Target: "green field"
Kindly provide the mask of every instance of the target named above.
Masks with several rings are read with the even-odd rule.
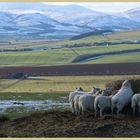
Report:
[[[100,53],[117,51],[126,50],[140,49],[140,44],[135,44],[137,45],[113,45],[108,47],[106,46],[101,47],[103,46],[94,47],[96,46],[90,47],[82,47],[70,49],[69,48],[57,49],[48,50],[44,51],[26,52],[4,52],[0,54],[0,66],[11,66],[30,65],[52,65],[67,64],[71,64],[74,59],[79,56],[85,55],[96,54]],[[113,63],[118,62],[131,62],[124,59],[120,57],[119,61],[116,61],[116,56],[112,56],[112,61]],[[139,62],[140,62],[138,55],[134,54],[130,56],[135,56],[136,61]],[[103,63],[104,62],[104,58],[100,61],[99,59],[99,63]],[[132,59],[131,61],[133,62],[134,60],[134,58],[128,57]],[[87,62],[90,63],[94,63],[94,61],[90,61],[92,62]],[[98,62],[98,60],[95,60],[95,63]],[[106,60],[105,61],[106,63]]]
[[[18,102],[29,101],[43,101],[44,103],[48,100],[50,100],[54,102],[64,103],[68,103],[68,96],[70,91],[74,91],[76,87],[77,87],[81,86],[85,91],[89,91],[91,90],[93,86],[100,87],[102,90],[105,86],[105,84],[111,81],[122,79],[131,78],[140,78],[140,75],[133,75],[135,76],[130,75],[116,76],[118,75],[110,76],[57,76],[37,77],[30,77],[29,79],[23,80],[2,79],[0,79],[0,100],[13,100]],[[36,110],[29,108],[25,106],[16,106],[14,107],[10,107],[6,109],[4,113],[0,113],[0,121],[3,117],[3,119],[7,117],[11,119],[17,118],[29,115],[34,112],[36,112]],[[66,110],[69,108],[64,108],[63,109],[62,107],[57,109]],[[37,111],[44,111],[43,108]],[[52,110],[51,108],[47,111]]]
[[[31,65],[38,65],[36,66],[45,65],[52,65],[67,64],[71,64],[74,59],[78,57],[83,57],[81,56],[88,55],[102,53],[109,52],[127,50],[140,49],[140,44],[135,44],[125,45],[127,44],[120,45],[100,46],[86,46],[71,48],[51,49],[49,48],[51,47],[59,46],[64,45],[69,45],[81,43],[101,42],[108,41],[113,41],[117,42],[119,41],[134,40],[139,39],[140,32],[139,30],[137,31],[127,31],[115,32],[111,34],[105,35],[94,35],[80,39],[76,40],[68,40],[53,42],[49,42],[45,44],[44,45],[44,41],[40,41],[40,45],[38,44],[36,45],[34,41],[34,45],[29,45],[32,44],[31,40],[28,47],[28,42],[25,42],[25,47],[26,48],[48,48],[47,50],[42,51],[22,52],[24,51],[16,52],[1,52],[0,55],[0,66],[12,66]],[[138,55],[140,54],[131,54],[127,55],[114,55],[105,57],[101,59],[92,60],[87,62],[81,62],[84,63],[110,63],[131,62],[140,62],[139,56]],[[18,45],[16,44],[19,44],[19,49],[24,43],[24,42],[14,42],[17,46],[16,48],[18,49]],[[10,48],[10,43],[9,46],[8,48]]]
[[[15,93],[67,93],[71,91],[75,90],[75,88],[81,86],[86,91],[90,91],[93,86],[97,86],[103,88],[104,88],[105,84],[106,83],[113,80],[124,79],[128,77],[133,78],[138,77],[140,76],[133,76],[126,75],[122,76],[54,76],[40,77],[36,77],[24,80],[20,80],[4,79],[0,79],[0,92],[4,93],[5,92],[10,93],[8,92]]]
[[[123,63],[127,62],[125,63],[131,62],[129,63],[133,62],[131,63],[136,62],[140,62],[140,53],[136,53],[138,54],[126,54],[116,55],[112,55],[97,59],[96,60],[92,60],[84,62],[84,63],[88,64],[92,64],[90,63],[94,64],[98,64],[111,63]]]

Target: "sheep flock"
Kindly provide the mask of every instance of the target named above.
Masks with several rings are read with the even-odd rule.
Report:
[[[111,87],[107,87],[104,89],[102,89],[95,87],[94,86],[90,92],[86,92],[80,87],[75,89],[77,90],[74,91],[69,93],[69,102],[71,107],[72,113],[79,116],[79,115],[83,115],[86,113],[94,113],[94,117],[100,116],[101,117],[105,115],[105,114],[116,115],[118,116],[120,114],[127,108],[129,108],[132,112],[133,115],[137,115],[136,114],[140,115],[140,93],[134,93],[133,89],[132,88],[131,81],[129,80],[124,80],[119,90],[113,90],[113,88]]]

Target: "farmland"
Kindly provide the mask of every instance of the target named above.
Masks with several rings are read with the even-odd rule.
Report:
[[[67,64],[71,64],[74,59],[78,57],[80,57],[84,55],[99,54],[99,53],[112,52],[126,50],[132,50],[139,49],[140,47],[139,43],[135,45],[123,45],[123,48],[122,45],[115,45],[107,47],[88,47],[74,48],[72,49],[68,48],[56,49],[43,51],[25,52],[2,52],[0,56],[0,66],[14,66],[31,65],[36,65],[40,66],[41,65],[54,65]],[[130,62],[132,61],[124,61],[122,56],[119,57],[120,60],[116,62]],[[138,54],[135,56],[136,62],[139,62],[140,58],[139,60]],[[112,62],[116,63],[115,59],[112,55]],[[92,61],[88,61],[88,63],[95,63]],[[132,60],[133,61],[134,61],[133,57]]]
[[[114,42],[127,41],[134,40],[138,40],[140,31],[136,31],[132,31],[116,32],[111,33],[113,34],[103,35],[94,35],[83,38],[77,40],[73,40],[55,41],[54,42],[50,41],[41,40],[35,41],[17,42],[13,42],[8,44],[0,44],[1,51],[3,49],[18,49],[23,48],[21,49],[28,48],[38,48],[45,49],[47,50],[26,51],[5,52],[1,52],[0,59],[0,66],[26,66],[30,65],[34,66],[34,65],[38,66],[43,65],[57,65],[68,64],[72,64],[74,59],[75,60],[78,56],[78,58],[85,56],[105,53],[112,52],[127,51],[134,50],[138,50],[140,49],[140,44],[122,44],[118,45],[100,46],[91,46],[73,47],[74,48],[69,47],[69,48],[65,47],[59,48],[54,48],[65,45],[69,45],[83,43],[102,42],[109,41]],[[106,56],[101,59],[98,59],[80,62],[82,63],[86,63],[90,64],[95,63],[112,63],[133,62],[139,62],[139,50],[137,54],[129,53],[130,54],[119,55],[119,59],[114,55],[110,56]],[[123,57],[127,58],[129,59],[123,59],[125,58]],[[109,61],[110,59],[111,57],[111,61]],[[130,56],[135,56],[133,57]]]
[[[122,76],[50,76],[44,77],[46,76],[36,77],[32,77],[28,79],[23,80],[5,79],[0,79],[0,90],[1,92],[22,93],[61,93],[67,93],[74,90],[75,88],[79,86],[83,87],[86,91],[88,91],[94,86],[98,86],[103,88],[107,82],[111,81],[115,79],[115,80],[127,78],[132,78],[139,77],[136,75],[132,76],[126,75]]]
[[[140,44],[124,44],[96,46],[92,46],[69,47],[60,47],[64,45],[67,46],[84,43],[101,42],[107,41],[114,42],[138,40],[139,30],[134,35],[134,31],[126,31],[124,32],[118,32],[107,35],[90,36],[76,40],[68,40],[49,42],[45,40],[35,41],[14,42],[7,44],[0,44],[0,73],[1,77],[0,82],[0,97],[1,101],[0,104],[1,108],[0,121],[1,125],[0,130],[1,131],[0,136],[5,137],[36,137],[69,136],[102,136],[101,130],[106,128],[113,132],[105,134],[103,136],[130,136],[130,134],[125,135],[125,128],[130,129],[130,125],[140,120],[138,119],[132,120],[129,125],[123,119],[115,118],[109,118],[108,121],[101,119],[93,119],[93,114],[81,117],[77,117],[71,113],[68,98],[69,92],[80,86],[86,91],[90,91],[94,85],[101,88],[105,88],[105,84],[111,81],[130,78],[132,79],[139,78],[139,61],[140,63],[139,54]],[[21,72],[29,74],[28,79],[3,79],[3,77],[16,72]],[[106,53],[114,53],[114,54],[101,57],[97,59],[84,60],[79,62],[73,61],[79,58],[88,57],[92,55],[102,55]],[[24,51],[25,48],[35,49],[35,51]],[[82,128],[77,132],[77,127],[73,124],[75,123]],[[139,133],[133,131],[133,136],[139,136]],[[94,126],[87,123],[86,118],[91,123],[97,124]],[[59,121],[61,121],[62,125],[61,129],[63,133],[59,131],[60,127]],[[84,127],[88,126],[89,130],[85,133]],[[38,127],[37,132],[34,129],[34,124]],[[121,51],[125,51],[127,53],[120,54]],[[138,128],[138,126],[134,124],[133,128]],[[27,122],[30,120],[30,127]],[[130,115],[127,120],[131,120]],[[65,124],[66,120],[70,123]],[[122,129],[119,130],[120,124]],[[15,122],[19,122],[17,126]],[[3,51],[7,49],[9,51]],[[56,125],[51,125],[55,123]],[[45,132],[42,130],[45,129]]]

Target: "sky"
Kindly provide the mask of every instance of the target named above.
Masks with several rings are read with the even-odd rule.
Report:
[[[68,2],[44,2],[44,4],[48,4],[59,5],[65,5],[76,4],[87,7],[87,8],[97,11],[99,11],[107,13],[116,13],[126,11],[130,9],[132,9],[140,7],[140,2],[124,2],[126,3],[122,2],[86,2],[88,3],[82,2],[78,3],[70,2],[72,3]]]
[[[97,11],[102,12],[110,14],[123,12],[128,10],[137,8],[139,7],[140,9],[140,2],[41,2],[42,4],[57,5],[69,5],[73,4],[80,5],[93,10],[99,12]],[[37,4],[40,4],[40,2],[36,2],[31,3],[23,2],[21,3],[17,2],[13,3],[5,2],[4,3],[0,3],[0,9],[1,11],[4,10],[8,11],[9,9],[9,12],[22,13],[31,13],[38,12],[38,7],[37,10],[35,9],[30,8],[27,10],[21,10],[17,9],[21,6],[22,8],[22,5],[26,9],[26,5],[28,7],[28,3],[30,5],[29,7],[33,7],[32,6],[33,3],[37,6]],[[13,9],[10,9],[8,8],[12,8]],[[42,12],[41,10],[40,12]],[[12,6],[13,4],[13,7]]]

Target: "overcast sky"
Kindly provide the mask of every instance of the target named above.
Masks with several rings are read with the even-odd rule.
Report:
[[[68,2],[49,2],[44,4],[48,4],[61,5],[63,5],[76,4],[81,5],[93,10],[98,11],[109,13],[116,13],[124,11],[131,9],[140,7],[140,2],[124,2],[126,3],[122,2],[89,2],[85,3],[85,2],[76,3],[70,2],[72,3]]]

